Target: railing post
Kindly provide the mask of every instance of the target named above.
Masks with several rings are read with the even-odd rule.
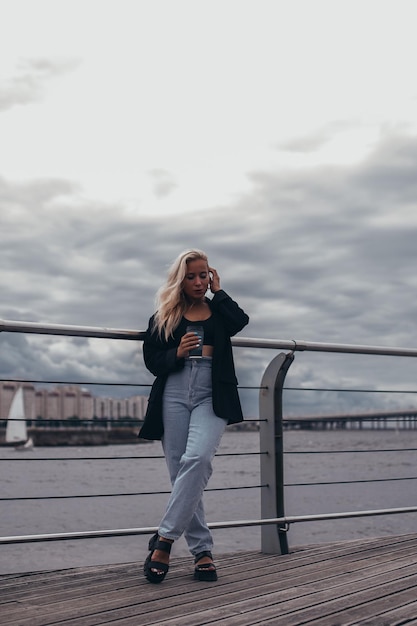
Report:
[[[284,504],[283,429],[282,393],[284,381],[288,370],[294,359],[293,352],[287,354],[281,353],[272,360],[266,369],[262,378],[259,402],[260,426],[260,443],[261,451],[268,454],[261,454],[261,484],[269,486],[261,488],[261,519],[271,519],[285,516]],[[289,550],[286,530],[283,525],[263,525],[261,531],[261,549],[263,553],[282,554],[288,554]]]

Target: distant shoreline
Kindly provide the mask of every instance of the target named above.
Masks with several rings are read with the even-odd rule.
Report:
[[[126,445],[146,443],[149,441],[137,438],[140,426],[128,427],[118,427],[113,425],[108,429],[102,427],[89,429],[84,427],[50,428],[40,427],[42,428],[28,427],[28,436],[32,438],[35,447],[75,446],[79,447],[86,446]],[[246,423],[236,424],[228,427],[229,430],[240,431],[255,431],[259,430],[259,425],[255,422],[248,422]],[[14,447],[14,444],[5,443],[5,428],[0,427],[0,447]]]
[[[90,430],[79,428],[53,429],[44,429],[28,428],[28,434],[33,440],[35,447],[70,446],[95,446],[144,443],[144,440],[138,439],[138,427],[132,428],[119,428],[121,427],[107,430],[102,429]],[[0,446],[5,447],[13,447],[13,444],[9,444],[5,442],[5,429],[0,429]]]

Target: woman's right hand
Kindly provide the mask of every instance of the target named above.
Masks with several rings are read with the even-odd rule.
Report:
[[[196,348],[199,346],[200,340],[199,336],[194,332],[189,332],[181,337],[180,343],[177,349],[177,358],[185,358],[189,356],[189,351]]]

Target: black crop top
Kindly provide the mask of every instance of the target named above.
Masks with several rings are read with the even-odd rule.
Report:
[[[202,326],[204,330],[204,334],[203,345],[214,345],[214,325],[213,316],[211,316],[205,320],[192,321],[182,317],[181,321],[177,328],[176,332],[181,336],[186,333],[186,327],[192,325],[198,326]]]

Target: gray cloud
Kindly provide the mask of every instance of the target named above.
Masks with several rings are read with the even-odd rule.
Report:
[[[342,131],[347,131],[353,127],[357,128],[359,123],[358,120],[354,121],[335,120],[307,135],[301,135],[281,144],[277,144],[277,149],[284,150],[291,152],[299,152],[306,153],[316,151],[333,138],[335,133]]]
[[[402,135],[387,136],[368,159],[351,167],[322,167],[294,172],[252,172],[253,190],[233,206],[219,207],[193,213],[171,219],[124,214],[123,207],[103,203],[83,204],[77,196],[78,188],[70,182],[57,180],[17,183],[0,180],[2,295],[0,317],[73,324],[144,329],[152,312],[155,292],[165,277],[167,267],[182,248],[197,247],[206,250],[213,265],[219,269],[223,285],[251,315],[251,323],[242,333],[247,336],[314,341],[407,346],[416,346],[417,282],[414,271],[417,228],[416,193],[417,139]],[[67,377],[78,380],[151,381],[141,359],[140,346],[119,342],[87,341],[81,344],[56,338],[19,337],[3,334],[0,338],[2,376]],[[386,359],[314,355],[298,353],[289,378],[293,385],[341,386],[346,385],[414,388],[416,378],[414,360]],[[273,356],[273,351],[236,350],[240,384],[259,384],[263,368]],[[288,411],[301,406],[310,414],[330,406],[326,396],[319,402],[305,395],[289,398]],[[342,409],[349,402],[362,409],[376,400],[359,394],[355,399],[335,396],[332,404]],[[256,393],[244,392],[248,413],[256,411]],[[409,402],[405,398],[385,398],[380,402]]]
[[[165,197],[169,195],[177,188],[177,184],[170,173],[166,170],[157,168],[150,171],[149,174],[151,178],[153,185],[153,190],[154,194],[158,197]]]
[[[36,59],[27,59],[21,60],[17,69],[15,75],[5,80],[0,83],[0,111],[4,111],[18,105],[26,105],[39,100],[44,96],[45,90],[48,82],[56,77],[75,69],[79,62],[72,59],[53,59],[40,58]]]

